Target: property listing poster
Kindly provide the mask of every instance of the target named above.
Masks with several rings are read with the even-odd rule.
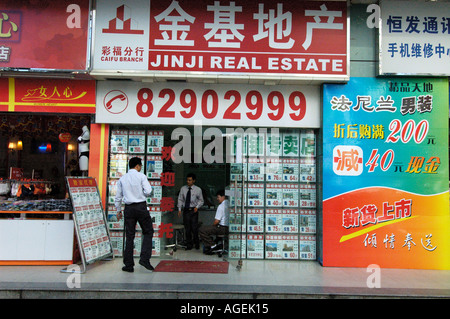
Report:
[[[152,132],[151,130],[147,132],[147,153],[150,154],[160,154],[164,145],[164,131],[159,130],[153,131]]]
[[[450,231],[448,169],[448,137],[449,87],[447,78],[353,78],[345,85],[324,85],[323,92],[323,266],[366,267],[372,263],[384,268],[450,269]]]
[[[299,257],[298,253],[299,245],[299,236],[297,235],[282,235],[282,258],[285,259],[298,259]]]
[[[160,179],[163,171],[163,160],[161,155],[147,155],[145,164],[146,166],[146,175],[148,179]]]
[[[145,153],[145,130],[131,130],[129,131],[128,142],[128,153],[131,154],[140,154]]]
[[[127,170],[128,161],[128,157],[127,154],[111,154],[110,157],[110,162],[109,177],[112,178],[119,178],[126,174]]]
[[[246,250],[247,248],[247,258],[252,259],[263,259],[264,257],[264,235],[262,234],[248,234],[247,237]]]
[[[152,188],[152,194],[151,196],[146,198],[146,201],[148,205],[159,205],[161,201],[162,195],[162,186],[161,181],[157,180],[149,180],[149,183]]]
[[[112,255],[113,248],[111,245],[110,235],[107,228],[106,217],[102,206],[95,178],[91,177],[66,177],[67,188],[71,199],[74,213],[74,221],[77,232],[78,243],[81,250],[83,260],[86,264],[90,264],[102,258]]]
[[[229,231],[237,233],[238,232],[240,233],[241,231],[246,229],[246,219],[240,208],[236,208],[232,207],[230,208],[229,221]]]
[[[266,220],[265,229],[266,233],[280,233],[282,230],[282,218],[283,216],[282,209],[266,209],[265,212],[265,216]]]
[[[230,234],[229,237],[229,257],[232,258],[245,258],[246,256],[246,247],[247,243],[246,239],[246,235],[240,234]]]
[[[282,245],[283,247],[282,235],[278,235],[268,234],[266,235],[265,236],[265,258],[268,259],[282,259]]]
[[[125,130],[113,130],[111,133],[111,152],[114,153],[127,153],[128,147],[128,132]]]
[[[264,209],[248,209],[247,214],[248,219],[247,222],[247,232],[250,233],[259,233],[264,231]]]

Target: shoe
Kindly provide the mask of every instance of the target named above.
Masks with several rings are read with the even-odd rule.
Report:
[[[138,261],[140,262],[138,263],[147,269],[151,271],[155,270],[154,269],[154,268],[150,263],[150,262],[145,263],[147,262]]]
[[[204,252],[202,252],[206,255],[211,255],[213,254],[212,249],[211,247],[205,247]]]
[[[208,250],[207,250],[203,253],[206,255],[212,255],[215,253],[210,249]]]
[[[124,266],[123,268],[122,266],[122,271],[129,272],[131,273],[134,272],[134,269],[131,265],[130,267]]]

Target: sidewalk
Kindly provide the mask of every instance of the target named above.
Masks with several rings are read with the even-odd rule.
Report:
[[[87,267],[86,273],[79,275],[59,272],[65,266],[0,266],[0,298],[179,298],[221,298],[232,299],[325,298],[450,298],[450,271],[426,270],[381,269],[380,288],[367,288],[367,279],[373,273],[361,268],[335,268],[323,267],[314,261],[244,260],[241,269],[236,269],[237,261],[231,260],[228,274],[171,273],[150,272],[136,263],[134,274],[121,271],[122,258],[116,258],[111,261],[101,261]],[[71,276],[78,276],[80,287],[69,288],[67,282],[76,278]],[[191,252],[191,258],[205,258],[197,251],[198,257]],[[152,265],[157,266],[159,258],[152,258]],[[216,256],[206,256],[212,260],[222,260]]]

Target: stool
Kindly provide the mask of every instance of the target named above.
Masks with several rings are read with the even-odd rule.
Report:
[[[226,249],[226,241],[228,237],[228,235],[216,235],[216,243],[217,241],[221,244],[221,248],[215,249],[212,250],[212,253],[217,253],[219,257],[222,257],[223,254],[227,254],[228,252]]]
[[[182,245],[182,241],[178,242],[178,236],[181,236],[181,240],[185,239],[184,238],[184,225],[180,224],[174,224],[172,227],[175,237],[175,242],[174,244],[166,245],[165,248],[173,248],[173,251],[176,251],[178,247],[179,248],[186,248],[186,246]]]

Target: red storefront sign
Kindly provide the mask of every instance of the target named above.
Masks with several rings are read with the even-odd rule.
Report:
[[[0,8],[0,70],[4,68],[37,69],[80,70],[87,70],[87,55],[89,16],[89,0],[63,0],[57,1],[41,0],[33,1],[4,1]]]
[[[9,79],[0,79],[0,111],[20,112],[61,113],[95,114],[95,81],[86,80],[22,79],[17,79],[11,78]]]
[[[96,19],[94,58],[94,73],[103,71],[129,70],[147,72],[152,70],[154,75],[163,72],[176,72],[199,77],[216,73],[265,79],[271,76],[286,76],[290,79],[317,78],[345,79],[348,75],[348,40],[347,1],[315,1],[257,0],[217,1],[199,0],[194,2],[186,0],[173,1],[159,0],[140,0],[125,4],[119,0],[99,0],[96,4]]]
[[[224,2],[198,1],[194,3],[186,1],[179,1],[179,5],[170,4],[163,0],[151,0],[149,70],[228,72],[284,73],[293,74],[328,74],[341,75],[346,74],[347,33],[346,10],[347,6],[345,2],[275,1],[268,0]]]

